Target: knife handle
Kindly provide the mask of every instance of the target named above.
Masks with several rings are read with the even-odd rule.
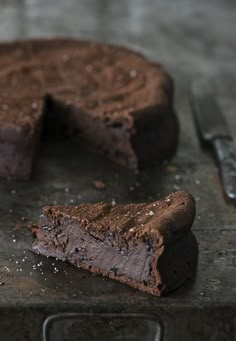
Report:
[[[227,198],[231,200],[236,200],[236,156],[234,150],[234,145],[232,139],[216,138],[213,142],[214,147],[219,167],[220,174],[224,192]]]

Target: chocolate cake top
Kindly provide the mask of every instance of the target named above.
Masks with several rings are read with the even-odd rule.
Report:
[[[43,101],[36,98],[32,99],[28,98],[21,98],[20,100],[17,98],[12,99],[0,96],[0,129],[1,131],[0,140],[3,139],[3,141],[16,140],[16,133],[23,134],[31,134],[37,122],[41,119],[43,108]],[[9,133],[13,130],[13,134]]]
[[[149,238],[160,241],[170,242],[177,238],[187,231],[191,229],[195,214],[195,202],[192,196],[188,193],[184,191],[177,191],[156,202],[113,206],[103,202],[96,204],[83,204],[79,206],[49,206],[44,208],[41,223],[43,226],[43,217],[50,217],[55,227],[60,219],[60,227],[63,231],[63,224],[67,225],[68,223],[77,222],[89,232],[93,234],[99,233],[100,236],[108,230],[112,232],[116,232],[125,239],[128,240],[131,238]]]
[[[0,121],[10,125],[25,126],[26,122],[30,127],[39,117],[43,99],[47,93],[69,105],[73,105],[87,111],[95,117],[101,115],[108,121],[125,124],[131,127],[132,116],[145,108],[172,106],[169,102],[173,90],[171,79],[160,65],[149,62],[141,55],[123,48],[102,44],[76,40],[60,39],[53,40],[34,40],[22,42],[6,43],[0,44]],[[37,111],[34,102],[39,102]]]

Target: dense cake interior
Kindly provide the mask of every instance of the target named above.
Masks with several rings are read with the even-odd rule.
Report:
[[[81,266],[88,269],[92,268],[97,272],[111,273],[111,276],[123,276],[141,282],[151,282],[150,276],[152,271],[153,254],[154,252],[151,240],[146,242],[138,240],[125,243],[120,240],[117,233],[109,231],[109,226],[107,226],[107,232],[102,236],[98,236],[81,228],[78,222],[74,225],[72,221],[67,221],[67,225],[63,225],[63,229],[59,226],[53,226],[51,219],[44,221],[46,225],[42,226],[45,240],[45,245],[41,244],[37,250],[41,253],[46,253],[52,242],[54,250],[53,256],[63,260],[67,260],[77,266]]]
[[[12,178],[28,179],[31,170],[32,162],[38,143],[40,135],[42,123],[42,118],[43,104],[40,100],[23,99],[19,102],[15,99],[4,98],[3,104],[0,107],[0,175]]]
[[[40,219],[37,234],[37,239],[33,247],[34,251],[49,256],[56,257],[80,267],[102,274],[154,294],[158,295],[164,292],[172,290],[180,285],[184,280],[192,275],[197,263],[198,250],[196,241],[191,231],[191,227],[195,213],[194,199],[187,193],[179,191],[159,201],[153,203],[118,205],[113,207],[107,203],[90,204],[84,204],[77,207],[68,206],[64,207],[45,207]]]

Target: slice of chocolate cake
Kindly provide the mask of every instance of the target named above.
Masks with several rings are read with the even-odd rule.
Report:
[[[146,292],[156,295],[161,295],[178,287],[188,278],[193,276],[197,264],[198,254],[198,246],[191,229],[195,214],[195,202],[191,195],[183,191],[173,193],[161,200],[151,203],[132,204],[112,206],[106,203],[90,204],[85,204],[75,207],[66,206],[58,207],[44,207],[36,234],[37,238],[33,246],[35,252],[48,256],[56,257],[62,260],[67,261],[77,266],[122,282]]]
[[[173,84],[171,79],[164,69],[158,64],[151,63],[141,55],[123,48],[102,44],[76,40],[55,39],[53,40],[35,40],[20,42],[0,44],[0,118],[1,128],[0,133],[1,149],[0,156],[1,160],[0,175],[18,178],[27,177],[30,171],[33,153],[33,149],[28,151],[28,145],[34,145],[37,139],[39,122],[43,114],[42,107],[47,116],[45,122],[51,130],[50,135],[57,125],[61,125],[74,137],[88,148],[105,155],[117,163],[134,169],[170,158],[175,151],[177,146],[178,126],[177,121],[173,108]],[[30,121],[30,135],[17,133],[22,129],[22,124],[25,120]],[[38,102],[37,119],[34,111],[29,111],[28,103],[33,104],[37,98]]]

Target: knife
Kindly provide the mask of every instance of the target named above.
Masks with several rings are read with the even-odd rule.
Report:
[[[228,129],[227,125],[220,108],[214,98],[210,90],[210,84],[204,79],[198,79],[192,84],[190,96],[190,102],[196,125],[199,135],[202,141],[214,150],[218,164],[221,180],[226,198],[236,202],[236,156],[234,150],[234,144],[233,139]]]

